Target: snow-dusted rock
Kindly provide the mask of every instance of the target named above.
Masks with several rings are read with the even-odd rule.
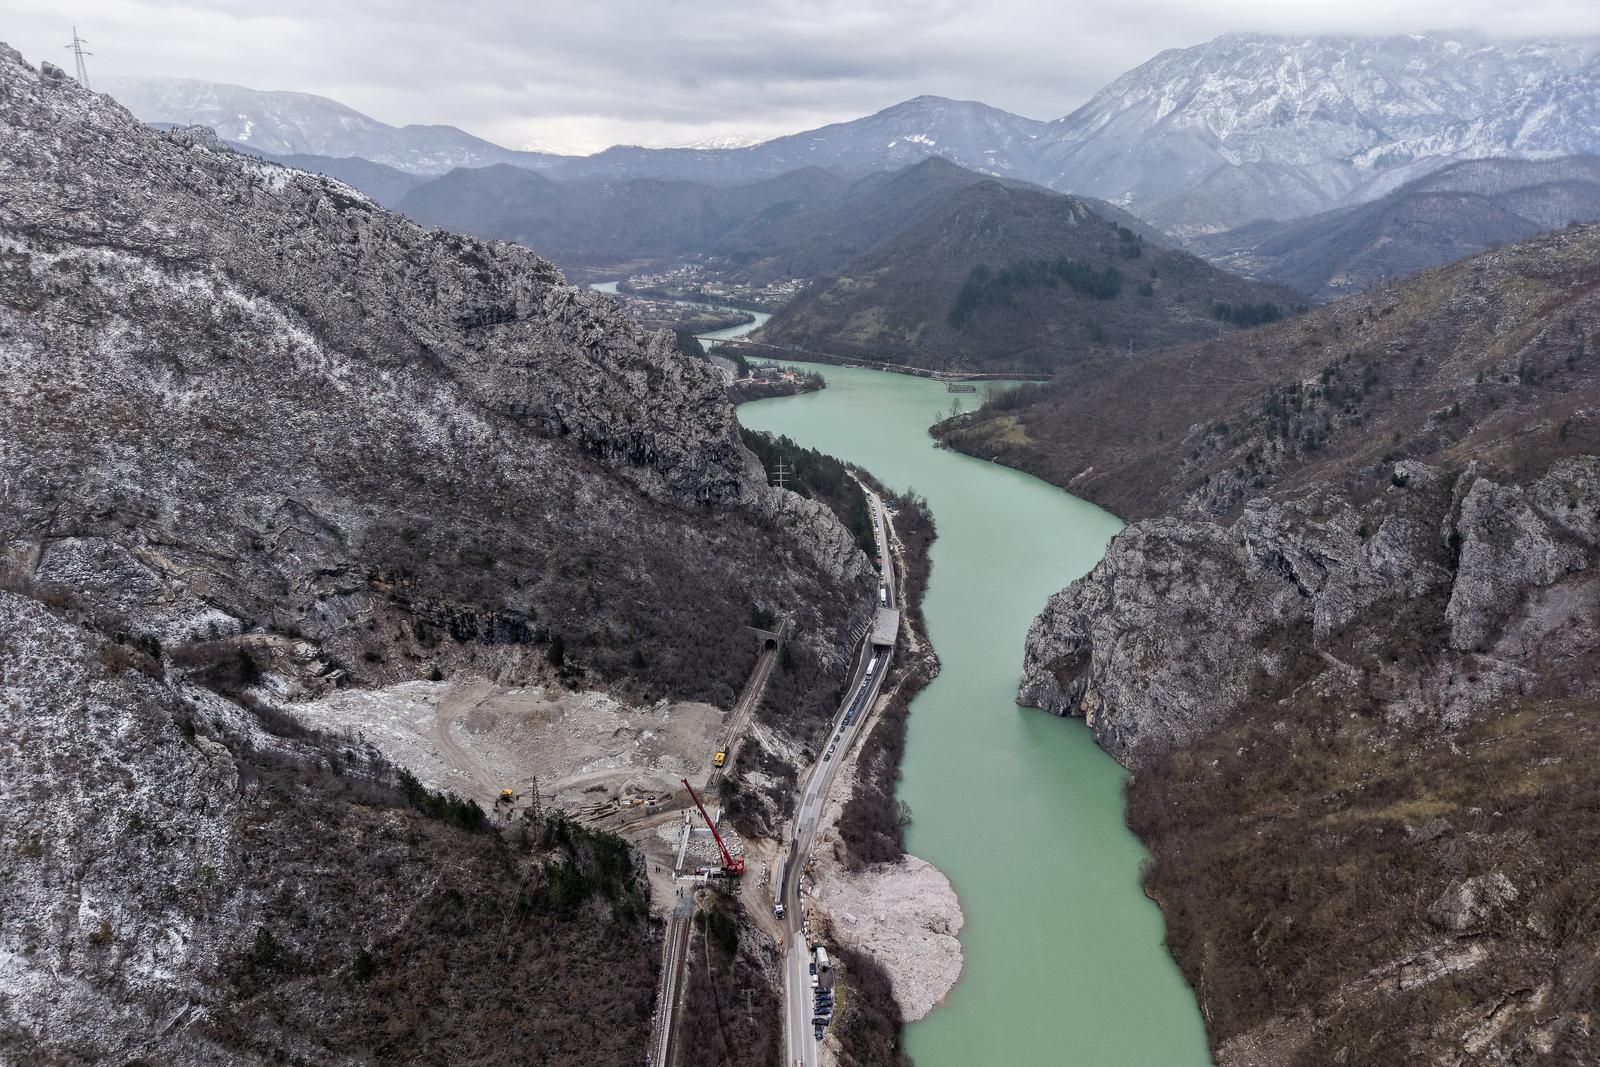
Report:
[[[1597,641],[1593,556],[1600,539],[1600,460],[1586,457],[1559,462],[1542,479],[1523,487],[1501,485],[1470,470],[1455,484],[1435,469],[1409,461],[1398,466],[1395,486],[1377,500],[1358,507],[1333,494],[1279,503],[1252,501],[1232,526],[1167,518],[1136,523],[1117,535],[1097,568],[1052,598],[1030,629],[1019,700],[1059,714],[1084,714],[1102,745],[1126,763],[1144,746],[1167,749],[1229,719],[1250,703],[1277,699],[1302,686],[1369,691],[1391,714],[1455,720],[1494,699],[1535,688],[1542,658],[1590,647]],[[1433,648],[1425,631],[1432,624],[1448,634],[1447,647]]]

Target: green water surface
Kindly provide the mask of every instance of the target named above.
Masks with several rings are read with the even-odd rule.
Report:
[[[1123,770],[1095,746],[1082,721],[1061,719],[1014,704],[1027,628],[1050,595],[1092,568],[1121,524],[1114,516],[1030,476],[933,446],[925,429],[957,399],[970,407],[978,397],[949,394],[944,384],[896,374],[825,366],[827,388],[819,393],[753,402],[738,408],[743,425],[778,433],[863,467],[894,489],[914,489],[929,501],[939,530],[924,613],[943,671],[913,704],[899,796],[914,809],[908,849],[944,870],[957,888],[965,914],[963,975],[945,1002],[924,1021],[907,1026],[907,1043],[918,1067],[1077,1065],[1084,1067],[1186,1067],[1211,1063],[1193,995],[1162,945],[1163,917],[1139,886],[1142,846],[1124,825]]]

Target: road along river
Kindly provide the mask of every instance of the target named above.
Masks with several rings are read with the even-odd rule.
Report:
[[[971,1067],[986,1064],[1104,1067],[1185,1067],[1210,1063],[1196,1000],[1162,945],[1163,919],[1138,882],[1143,848],[1124,825],[1123,770],[1096,746],[1082,721],[1058,719],[1014,704],[1026,629],[1049,595],[1092,568],[1121,524],[1115,517],[1033,477],[933,446],[925,429],[958,398],[972,405],[973,394],[950,394],[939,381],[826,365],[827,388],[817,393],[751,402],[737,409],[744,426],[778,433],[861,466],[895,489],[913,489],[928,500],[939,528],[924,613],[943,671],[913,703],[899,795],[914,809],[907,846],[951,877],[965,912],[963,976],[942,1006],[907,1030],[907,1044],[918,1067]]]
[[[942,672],[913,702],[899,794],[914,809],[908,849],[943,870],[957,888],[965,915],[963,975],[943,1005],[907,1029],[907,1045],[918,1067],[1201,1067],[1211,1062],[1194,996],[1162,945],[1163,919],[1138,882],[1144,849],[1124,824],[1123,769],[1096,746],[1082,721],[1060,719],[1014,704],[1026,630],[1049,596],[1096,564],[1121,524],[1115,517],[1034,477],[933,446],[926,429],[957,402],[969,407],[983,394],[950,394],[943,383],[906,375],[834,366],[813,366],[828,382],[821,392],[750,402],[737,409],[744,426],[772,431],[867,469],[891,488],[913,489],[929,501],[938,529],[924,611]],[[759,315],[757,323],[721,332],[730,338],[750,332],[769,316]]]
[[[710,341],[739,337],[758,329],[772,317],[769,313],[718,305],[688,301],[673,301],[686,306],[714,311],[742,311],[753,316],[752,322],[709,332],[698,335]],[[592,289],[610,295],[618,295],[618,281],[591,284]]]

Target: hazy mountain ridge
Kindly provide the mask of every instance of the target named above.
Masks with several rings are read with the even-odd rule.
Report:
[[[539,249],[567,266],[580,267],[648,259],[665,259],[714,251],[726,235],[762,215],[802,211],[809,205],[834,199],[848,182],[816,167],[790,172],[776,178],[733,185],[720,185],[676,179],[637,178],[633,179],[579,178],[557,181],[540,174],[505,166],[458,170],[411,189],[396,203],[396,208],[419,221],[479,235],[509,239]]]
[[[813,275],[836,267],[916,221],[955,190],[989,178],[933,156],[904,168],[851,177],[814,167],[787,172],[775,178],[726,185],[680,179],[574,177],[559,181],[511,167],[462,169],[410,188],[394,206],[418,221],[485,236],[509,239],[543,250],[556,261],[574,267],[689,257],[708,259],[732,279],[760,284]]]
[[[1246,334],[1115,365],[1088,366],[939,429],[947,444],[1028,469],[1132,519],[1095,570],[1054,597],[1029,631],[1021,699],[1060,714],[1085,714],[1100,744],[1135,767],[1128,818],[1153,852],[1145,887],[1165,908],[1170,946],[1197,991],[1219,1065],[1460,1062],[1586,1064],[1600,1052],[1588,1015],[1600,1004],[1593,965],[1598,936],[1588,904],[1600,886],[1594,672],[1600,668],[1600,370],[1599,226],[1567,229],[1422,274]]]
[[[619,146],[588,157],[565,161],[553,170],[557,176],[651,176],[716,181],[753,180],[811,166],[856,171],[897,168],[936,155],[967,168],[993,174],[1024,177],[1034,142],[1045,132],[1049,124],[1017,116],[975,101],[959,101],[933,96],[922,96],[891,106],[871,115],[735,149],[647,149]]]
[[[151,124],[202,125],[213,128],[223,140],[275,155],[310,155],[336,158],[355,157],[416,174],[440,174],[457,167],[506,163],[536,169],[547,167],[561,159],[548,154],[510,150],[447,125],[386,125],[334,100],[307,93],[257,90],[229,84],[177,78],[109,79],[101,86],[143,121]]]
[[[1252,277],[1269,278],[1293,286],[1318,301],[1330,300],[1500,245],[1518,241],[1568,224],[1600,219],[1600,157],[1570,157],[1546,160],[1476,160],[1452,164],[1373,201],[1299,219],[1256,223],[1218,234],[1192,238],[1187,246],[1212,261]]]
[[[720,184],[748,182],[811,166],[855,172],[901,167],[933,155],[974,170],[1115,202],[1166,231],[1186,235],[1215,232],[1263,218],[1283,220],[1377,197],[1454,160],[1499,156],[1539,158],[1600,152],[1600,54],[1596,41],[1489,41],[1451,33],[1382,37],[1293,37],[1233,32],[1196,47],[1168,50],[1120,76],[1071,114],[1051,122],[1023,118],[977,102],[921,96],[857,119],[737,148],[648,148],[617,146],[590,156],[566,158],[504,150],[446,127],[388,127],[322,99],[173,81],[165,91],[126,89],[145,119],[218,125],[222,137],[278,153],[357,156],[425,174],[501,162],[547,170],[553,176],[692,180]]]
[[[791,681],[800,694],[781,730],[804,736],[830,708],[845,637],[869,610],[868,561],[825,507],[772,488],[741,441],[718,377],[524,249],[419,228],[333,182],[225,151],[208,130],[155,134],[110,100],[0,47],[8,165],[0,174],[0,355],[4,364],[0,573],[0,795],[13,815],[0,828],[9,897],[0,932],[8,997],[0,1007],[0,1060],[82,1063],[143,1058],[186,1065],[261,1061],[347,1063],[420,1056],[485,1060],[515,1052],[554,1064],[635,1063],[644,1053],[656,970],[642,884],[622,847],[570,827],[525,841],[471,832],[473,810],[421,794],[360,739],[309,734],[281,705],[333,690],[472,673],[516,685],[607,689],[626,701],[674,694],[731,704],[756,653],[746,628],[753,607],[799,612]]]

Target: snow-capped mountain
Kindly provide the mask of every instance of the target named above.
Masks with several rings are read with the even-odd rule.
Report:
[[[762,143],[763,138],[756,136],[732,134],[705,138],[689,142],[675,147],[694,149],[736,149],[749,147]]]
[[[616,148],[554,167],[553,174],[748,180],[807,165],[862,170],[901,166],[933,154],[977,171],[1029,180],[1057,190],[1104,198],[1178,236],[1215,232],[1261,218],[1290,219],[1378,197],[1454,161],[1489,157],[1544,158],[1600,152],[1600,40],[1497,42],[1463,35],[1429,34],[1388,37],[1292,37],[1234,33],[1192,48],[1168,50],[1115,80],[1075,112],[1052,123],[1037,122],[977,103],[923,96],[858,119],[734,150]]]
[[[440,174],[456,167],[478,167],[504,162],[539,170],[559,160],[559,155],[509,150],[448,125],[409,125],[394,128],[336,101],[307,93],[257,90],[231,84],[172,78],[106,79],[104,88],[143,122],[161,125],[202,125],[214,128],[221,139],[270,154],[360,158],[416,174]]]
[[[116,86],[114,93],[145,121],[211,125],[226,140],[271,153],[355,156],[421,175],[501,163],[546,170],[553,177],[670,178],[726,183],[755,181],[811,165],[856,172],[896,169],[935,155],[973,170],[1108,200],[1180,237],[1217,232],[1259,219],[1289,219],[1380,197],[1451,162],[1486,157],[1544,158],[1600,152],[1600,39],[1505,42],[1444,33],[1386,37],[1290,37],[1235,32],[1196,47],[1168,50],[1116,79],[1073,113],[1052,123],[1029,119],[978,103],[923,95],[861,118],[746,146],[714,142],[678,148],[614,147],[588,157],[508,150],[447,126],[388,126],[327,98],[178,80],[150,80]]]
[[[753,180],[808,166],[860,171],[899,168],[936,155],[973,170],[998,175],[1027,176],[1037,140],[1049,132],[1051,124],[1018,116],[978,102],[923,95],[861,118],[734,149],[650,149],[622,145],[583,159],[564,161],[552,173],[579,176],[686,178],[727,181]]]
[[[1099,195],[1173,231],[1203,231],[1260,217],[1289,218],[1383,193],[1453,160],[1491,156],[1543,157],[1591,152],[1599,148],[1600,41],[1500,42],[1441,34],[1370,38],[1228,34],[1195,48],[1169,50],[1120,77],[1072,114],[1056,122],[1038,158],[1036,178],[1047,185]]]

